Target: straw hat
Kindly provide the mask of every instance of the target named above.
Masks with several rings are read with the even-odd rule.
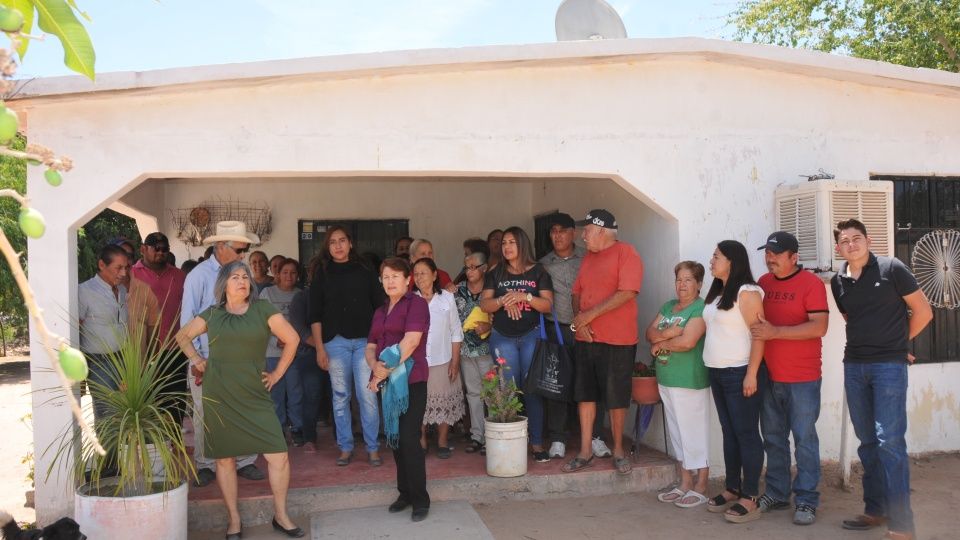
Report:
[[[216,242],[225,242],[229,241],[246,243],[251,244],[259,244],[261,239],[255,234],[247,232],[245,223],[238,221],[222,221],[217,223],[216,228],[216,233],[204,239],[203,244],[212,244]]]

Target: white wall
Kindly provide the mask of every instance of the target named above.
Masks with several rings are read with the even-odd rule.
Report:
[[[336,176],[611,177],[662,219],[637,222],[650,276],[668,273],[674,259],[706,260],[718,240],[736,238],[749,248],[761,245],[773,226],[773,194],[776,186],[822,167],[843,179],[867,179],[870,173],[960,174],[960,101],[948,91],[914,91],[845,81],[840,67],[829,79],[800,66],[769,71],[778,61],[772,52],[764,62],[738,62],[725,57],[653,55],[650,60],[604,58],[602,63],[529,60],[481,70],[452,64],[401,75],[348,70],[336,77],[294,76],[262,79],[255,84],[208,83],[201,90],[188,86],[26,102],[31,138],[72,156],[77,166],[59,189],[46,185],[39,170],[30,170],[28,188],[37,208],[48,217],[48,237],[31,243],[30,276],[43,306],[74,306],[76,291],[75,264],[68,246],[76,227],[147,178],[266,178]],[[912,367],[910,451],[960,450],[955,397],[960,364]],[[301,197],[291,189],[298,213],[327,205],[353,215],[377,204],[377,210],[411,203],[407,193],[370,189],[366,199]],[[476,214],[479,232],[553,202],[506,185],[492,205],[494,216]],[[839,428],[838,371],[827,370],[821,428],[825,458],[834,457]],[[447,209],[428,211],[411,232],[434,237],[443,245],[459,245],[463,232],[448,233]],[[55,517],[70,501],[54,493],[63,486],[37,481],[38,518]],[[34,414],[38,449],[70,418],[56,408],[50,415]],[[825,346],[825,363],[835,367],[842,342],[842,327],[834,321]],[[675,224],[677,241],[668,241],[659,257],[649,239],[665,221]],[[203,188],[208,194],[255,189],[230,180]],[[300,215],[291,212],[277,222],[278,231],[290,227]],[[286,189],[258,194],[273,203]],[[753,251],[754,274],[761,274],[761,257]],[[435,197],[437,209],[451,205],[450,197]],[[49,380],[36,376],[34,390],[49,386]],[[35,398],[36,410],[49,411],[41,396]],[[38,358],[33,369],[43,369],[45,359]],[[444,252],[441,264],[455,265]]]

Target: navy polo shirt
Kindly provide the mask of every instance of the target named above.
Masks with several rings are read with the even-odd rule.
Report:
[[[904,263],[895,258],[875,256],[872,252],[858,280],[846,276],[848,263],[844,263],[839,271],[831,280],[832,293],[840,311],[847,315],[846,333],[847,337],[844,358],[845,362],[869,363],[878,362],[905,362],[909,348],[909,325],[907,304],[902,298],[920,289],[916,279]]]

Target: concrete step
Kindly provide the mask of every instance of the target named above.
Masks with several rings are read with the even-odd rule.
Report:
[[[676,481],[675,462],[663,453],[642,446],[632,457],[633,471],[628,475],[617,475],[611,459],[594,459],[595,466],[576,473],[561,473],[562,460],[554,460],[545,465],[532,463],[527,475],[514,478],[498,478],[477,474],[471,474],[433,479],[428,471],[428,489],[433,502],[464,501],[471,503],[487,503],[508,500],[534,500],[651,491],[658,490]],[[336,485],[292,488],[288,493],[288,511],[291,515],[310,516],[324,512],[373,507],[385,507],[395,500],[397,493],[393,478],[381,482],[357,484],[347,482]],[[199,500],[191,497],[189,512],[189,527],[191,531],[219,529],[227,520],[222,500],[217,496]],[[251,526],[270,522],[273,516],[273,498],[266,493],[245,497],[241,486],[239,505],[244,524]],[[387,459],[382,468],[393,471],[392,459]],[[466,458],[462,455],[453,458]]]

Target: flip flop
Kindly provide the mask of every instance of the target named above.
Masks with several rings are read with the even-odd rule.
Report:
[[[621,475],[629,475],[632,471],[632,465],[628,457],[615,457],[613,461],[616,472]]]
[[[666,503],[672,503],[684,497],[686,493],[678,488],[675,487],[669,491],[658,494],[657,497],[658,501]]]
[[[585,460],[578,456],[574,458],[567,463],[561,468],[562,472],[568,473],[577,471],[593,466],[593,456]]]
[[[675,500],[674,505],[680,508],[692,508],[706,503],[708,500],[706,496],[693,490],[689,490],[684,494]],[[695,501],[691,503],[683,503],[682,501],[688,498],[695,498]]]

